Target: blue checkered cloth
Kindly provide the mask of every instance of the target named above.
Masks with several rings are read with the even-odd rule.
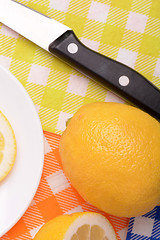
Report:
[[[130,220],[128,229],[127,236],[126,240],[155,240],[160,239],[160,206],[157,206],[151,211],[144,215],[138,217],[132,218]]]

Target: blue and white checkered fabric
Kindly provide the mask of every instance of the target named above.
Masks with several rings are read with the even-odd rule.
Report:
[[[160,206],[157,206],[151,211],[144,215],[130,219],[127,236],[126,240],[155,240],[160,239]]]

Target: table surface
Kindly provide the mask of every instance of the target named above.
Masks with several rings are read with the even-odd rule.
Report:
[[[1,240],[26,239],[32,239],[37,231],[44,223],[57,215],[79,211],[98,211],[97,209],[85,202],[71,185],[63,172],[58,152],[58,145],[60,137],[65,128],[65,121],[72,116],[81,105],[97,101],[109,102],[110,101],[124,103],[124,100],[118,97],[109,91],[83,75],[42,49],[32,43],[4,25],[0,24],[0,64],[10,71],[22,84],[29,94],[38,112],[44,132],[45,146],[45,159],[44,168],[41,181],[36,194],[29,208],[19,221],[10,231],[0,238]],[[22,3],[42,13],[63,23],[73,29],[76,34],[81,41],[90,48],[127,65],[138,71],[158,87],[160,87],[160,2],[156,0],[64,0],[17,0]],[[105,214],[105,215],[112,223],[116,231],[119,240],[126,240],[127,228],[130,219],[124,218],[119,218]],[[146,222],[140,221],[138,223],[142,230],[141,233],[145,235]],[[132,236],[128,234],[128,239],[132,239]],[[146,239],[151,239],[148,234]]]

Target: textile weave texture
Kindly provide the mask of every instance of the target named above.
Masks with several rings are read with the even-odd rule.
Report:
[[[135,218],[131,218],[130,221],[128,228],[127,240],[129,239],[146,240],[155,240],[160,239],[160,206],[157,206],[151,211],[142,216],[137,217]]]
[[[11,240],[32,239],[42,224],[56,216],[77,211],[99,211],[84,201],[72,187],[63,172],[58,152],[58,145],[60,137],[65,128],[66,120],[72,116],[79,107],[87,103],[100,101],[107,102],[115,102],[126,103],[123,99],[115,95],[92,80],[86,77],[39,47],[4,25],[0,24],[0,64],[10,71],[22,84],[29,94],[32,100],[35,105],[41,121],[44,132],[45,142],[45,162],[41,181],[36,194],[30,206],[24,215],[14,227],[0,239],[3,240]],[[143,75],[150,81],[160,88],[160,0],[19,0],[17,1],[63,23],[73,29],[78,38],[88,47],[129,66]],[[115,229],[119,240],[125,240],[127,234],[127,239],[160,239],[159,235],[152,235],[159,238],[151,238],[152,233],[147,231],[148,235],[144,234],[146,227],[145,216],[130,219],[124,218],[120,218],[104,214],[112,223]],[[147,221],[154,223],[153,228],[159,229],[159,223],[156,225],[157,218],[153,219],[149,217]],[[128,236],[126,230],[129,222]],[[158,206],[155,214],[159,213]]]

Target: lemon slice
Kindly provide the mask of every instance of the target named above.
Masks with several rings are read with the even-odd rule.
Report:
[[[3,115],[1,111],[0,112],[0,181],[4,179],[8,174],[11,170],[14,164],[16,156],[16,141],[14,133],[12,128],[9,122],[5,116]]]
[[[50,221],[42,226],[42,227],[36,235],[34,239],[35,240],[117,240],[117,238],[114,230],[110,222],[103,216],[97,213],[89,212],[85,212],[81,213],[76,213],[69,215],[65,215],[59,216]]]

